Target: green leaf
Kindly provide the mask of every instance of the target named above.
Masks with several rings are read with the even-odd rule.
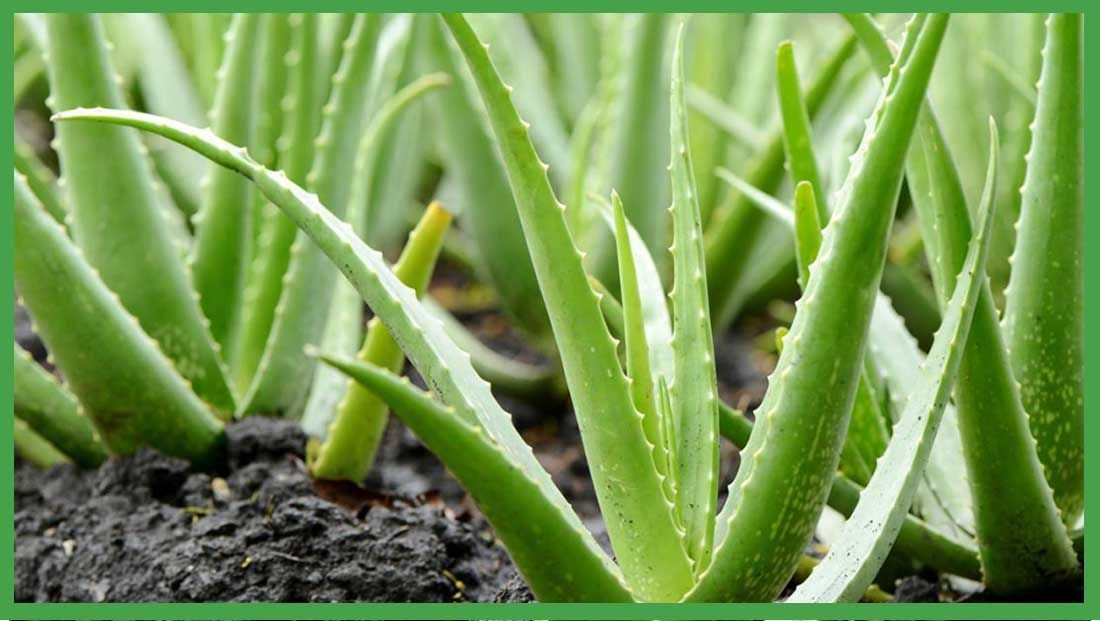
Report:
[[[870,482],[864,490],[854,511],[845,524],[843,532],[822,562],[787,601],[793,602],[824,602],[857,601],[876,576],[897,536],[915,493],[953,386],[968,335],[977,299],[985,281],[985,268],[995,192],[998,148],[996,128],[991,119],[990,159],[980,212],[978,232],[971,245],[933,346],[921,370],[918,390],[912,394]]]
[[[484,48],[462,15],[448,14],[443,17],[467,61],[482,96],[508,172],[520,218],[557,341],[595,485],[613,546],[627,578],[640,599],[674,601],[691,586],[691,571],[688,559],[680,543],[671,505],[665,500],[662,484],[645,439],[641,415],[636,411],[612,341],[564,218],[564,206],[558,202],[524,125],[511,101],[509,88],[502,82]]]
[[[16,453],[23,459],[35,466],[44,469],[60,463],[70,463],[69,458],[28,426],[28,424],[19,418],[14,417],[13,442]]]
[[[198,92],[175,38],[164,16],[156,13],[122,13],[110,15],[119,22],[111,31],[115,45],[131,47],[137,60],[137,80],[141,88],[142,100],[148,111],[196,125],[206,123],[206,114]],[[191,215],[200,202],[200,184],[205,172],[205,162],[195,154],[153,136],[148,142],[157,171],[170,190],[175,204]]]
[[[614,565],[599,548],[562,499],[550,496],[522,463],[496,443],[491,436],[411,385],[407,379],[399,379],[388,371],[365,362],[326,357],[324,361],[346,373],[382,399],[446,465],[470,494],[492,525],[527,583],[540,601],[630,601],[631,597]]]
[[[661,251],[667,244],[666,210],[670,196],[663,155],[668,149],[668,133],[665,127],[669,114],[667,102],[669,66],[668,38],[671,16],[663,14],[632,14],[624,16],[618,49],[610,53],[619,54],[613,96],[607,115],[608,126],[604,136],[607,151],[600,156],[608,158],[608,188],[596,188],[603,197],[613,187],[621,194],[628,220],[640,233],[659,268],[665,267]],[[590,266],[593,274],[613,289],[617,283],[615,267],[615,248],[609,237],[603,234],[592,240]]]
[[[725,104],[722,100],[694,85],[689,85],[686,92],[688,105],[708,120],[717,128],[743,146],[755,151],[762,150],[767,143],[768,136],[764,134],[737,110]]]
[[[811,275],[766,394],[757,412],[758,420],[718,521],[713,559],[688,597],[691,601],[761,601],[773,599],[787,583],[811,537],[832,481],[862,369],[862,358],[900,185],[905,155],[947,20],[946,15],[915,16],[908,29],[902,59],[894,65],[839,199],[833,219],[825,231],[821,253],[811,270]]]
[[[491,130],[481,122],[470,122],[482,115],[476,88],[441,24],[434,20],[429,46],[433,65],[452,76],[454,87],[440,93],[429,102],[440,136],[440,144],[449,174],[454,172],[460,192],[460,204],[451,204],[465,231],[473,239],[481,275],[498,295],[502,309],[515,324],[544,348],[549,340],[549,322],[503,165],[491,137]]]
[[[241,412],[277,412],[297,416],[304,405],[315,364],[302,362],[301,354],[306,344],[316,344],[322,337],[335,287],[337,275],[322,251],[303,234],[299,232],[290,250],[290,261],[265,348]],[[356,151],[366,124],[366,115],[370,101],[368,88],[382,16],[378,14],[358,14],[346,44],[340,67],[332,78],[333,86],[329,100],[322,110],[322,122],[306,183],[336,217],[341,218],[347,213]]]
[[[810,181],[799,181],[795,187],[794,206],[794,224],[796,257],[800,274],[799,279],[803,289],[808,285],[810,267],[818,255],[821,243],[821,217],[816,188]]]
[[[252,188],[246,179],[211,162],[203,182],[203,192],[199,210],[194,218],[195,240],[191,255],[191,266],[195,287],[204,313],[209,320],[211,333],[225,351],[227,360],[234,360],[240,322],[250,234],[251,212],[241,207],[252,203]],[[236,14],[226,38],[227,46],[218,81],[211,117],[212,131],[236,144],[250,144],[252,139],[253,83],[258,32],[261,14]]]
[[[15,175],[14,254],[14,275],[16,288],[35,322],[36,330],[110,451],[117,454],[129,453],[144,445],[202,464],[216,460],[223,444],[222,426],[152,340],[142,330],[135,318],[126,313],[117,296],[108,289],[60,226],[47,214],[20,176]]]
[[[716,328],[720,330],[729,325],[751,292],[745,284],[750,280],[750,261],[759,247],[768,244],[772,238],[767,232],[773,226],[755,210],[749,198],[737,192],[721,209],[716,210],[708,224],[706,244],[707,280],[710,285],[711,314]],[[777,128],[770,133],[763,149],[747,164],[745,177],[750,184],[767,192],[776,191],[784,176],[784,158],[783,135],[781,128]],[[855,50],[855,37],[848,36],[830,55],[805,93],[804,100],[808,115],[812,119],[820,109],[826,97],[839,83],[840,72]]]
[[[367,225],[368,197],[378,171],[373,165],[388,146],[383,139],[397,120],[424,95],[449,84],[451,79],[445,74],[429,74],[407,85],[383,103],[373,116],[358,146],[348,217],[357,235],[365,239],[364,229]],[[351,356],[363,345],[361,300],[346,279],[337,283],[325,331],[321,342],[326,351]],[[337,407],[345,400],[350,383],[341,373],[324,365],[317,365],[302,417],[303,428],[321,438],[337,414]],[[384,408],[380,414],[370,416],[376,428],[357,456],[355,465],[341,461],[338,467],[325,460],[321,467],[320,478],[346,478],[355,482],[361,481],[372,462],[377,443],[384,428]],[[388,358],[370,361],[390,369],[392,357],[401,354],[394,344],[390,349],[397,351]],[[435,263],[417,266],[426,270],[425,278],[430,274]],[[335,451],[337,455],[344,455],[345,449]]]
[[[810,118],[804,101],[794,57],[793,44],[788,41],[780,45],[777,52],[777,84],[781,116],[783,123],[783,142],[792,182],[796,186],[803,182],[810,182],[818,218],[822,222],[828,219],[829,211],[814,151]]]
[[[57,127],[57,145],[67,202],[72,211],[69,230],[88,263],[170,359],[200,397],[224,414],[232,413],[235,399],[227,382],[224,369],[193,290],[191,280],[177,247],[157,193],[147,155],[137,136],[120,128],[88,125]],[[98,105],[123,108],[123,100],[110,63],[99,19],[92,14],[48,14],[51,97],[51,107],[55,110]]]
[[[1043,473],[999,323],[991,292],[987,286],[980,296],[956,388],[959,427],[973,498],[975,519],[985,581],[992,590],[1005,593],[1027,591],[1078,571],[1078,564]],[[925,101],[906,175],[920,220],[934,283],[942,304],[953,287],[956,270],[961,269],[971,232],[970,216],[956,171],[932,108]],[[890,53],[887,41],[872,20],[864,15],[847,16],[878,71]],[[1005,511],[1004,498],[1013,498],[1012,511]]]
[[[28,186],[54,219],[64,225],[69,216],[69,211],[63,201],[55,179],[52,172],[39,159],[30,146],[15,131],[14,136],[13,162],[15,170],[26,177]]]
[[[61,121],[81,120],[124,124],[170,138],[250,178],[265,195],[289,216],[351,281],[440,399],[453,410],[451,415],[470,425],[476,426],[517,464],[561,512],[574,530],[583,533],[583,526],[511,423],[510,417],[493,398],[488,384],[476,374],[466,353],[451,340],[442,323],[416,299],[415,292],[400,281],[387,266],[381,253],[368,247],[352,230],[349,224],[338,219],[311,194],[286,179],[283,174],[266,170],[249,157],[244,150],[219,139],[208,132],[156,116],[126,111],[95,109],[70,111],[56,116]],[[560,587],[536,594],[548,599],[565,597],[558,594],[574,592],[575,582],[585,577],[572,573],[557,573]],[[624,588],[612,589],[607,581],[591,587],[599,593],[593,599],[612,600],[626,598]],[[591,537],[582,537],[586,554],[599,559],[603,556]],[[548,546],[559,545],[551,539]]]
[[[653,262],[640,236],[626,220],[625,211],[619,196],[613,191],[611,197],[613,212],[609,217],[617,244],[624,330],[623,339],[626,349],[626,368],[634,404],[643,417],[643,427],[648,442],[652,445],[654,464],[664,480],[664,488],[669,501],[675,502],[674,474],[669,473],[668,441],[664,434],[665,423],[661,418],[661,411],[658,407],[658,378],[671,379],[675,367],[671,346],[671,328],[664,300],[664,293]],[[649,341],[652,336],[654,343],[650,346]]]
[[[977,549],[971,545],[963,544],[941,533],[915,516],[910,514],[904,516],[895,544],[895,549],[909,557],[920,561],[938,571],[977,580],[981,577]],[[828,505],[846,517],[853,514],[864,488],[838,472],[833,480],[827,501]],[[742,413],[720,402],[719,418],[722,435],[740,449],[744,448],[749,440],[754,425]]]
[[[39,365],[20,346],[14,345],[14,412],[19,419],[81,467],[94,468],[108,458],[107,452],[90,420],[80,412],[76,398],[49,373]]]
[[[245,302],[239,344],[237,348],[235,379],[238,389],[243,392],[249,389],[261,359],[273,324],[283,287],[283,283],[291,258],[291,249],[298,230],[292,221],[277,209],[265,219],[256,244],[256,254],[252,262],[253,274],[249,279],[243,297]],[[318,98],[313,95],[315,66],[318,54],[317,35],[317,16],[311,13],[290,15],[295,40],[290,54],[286,56],[290,108],[285,111],[280,142],[284,144],[277,157],[280,167],[292,181],[302,184],[310,167],[320,111]]]
[[[1043,467],[1065,525],[1075,525],[1084,508],[1084,189],[1083,28],[1081,14],[1052,14],[1047,21],[1047,33],[1031,147],[1028,156],[1017,239],[1003,325],[1007,350],[1020,387],[1022,401]]]
[[[368,390],[358,385],[342,386],[333,391],[340,398],[325,440],[311,469],[315,478],[344,479],[355,482],[363,481],[372,464],[388,419],[385,403]],[[412,232],[400,258],[393,268],[394,274],[420,296],[424,294],[437,260],[438,254],[452,217],[438,202],[429,206],[417,227]],[[373,319],[358,355],[359,360],[393,372],[399,372],[405,357],[398,344],[377,318]]]
[[[672,63],[670,114],[670,165],[672,204],[669,210],[673,224],[674,241],[670,250],[673,256],[675,283],[670,295],[674,327],[671,341],[675,362],[675,373],[669,388],[679,444],[676,454],[677,503],[680,517],[686,529],[685,540],[697,572],[706,567],[709,561],[713,539],[715,506],[718,488],[718,459],[717,385],[707,290],[701,220],[692,162],[687,146],[689,134],[684,90],[683,29],[682,24],[677,34]]]

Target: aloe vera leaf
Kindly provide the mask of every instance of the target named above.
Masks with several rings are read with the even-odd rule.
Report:
[[[14,136],[13,165],[16,171],[25,176],[29,187],[51,216],[61,224],[65,224],[69,211],[62,198],[53,174],[39,159],[30,146],[15,131]]]
[[[70,233],[89,264],[96,270],[105,285],[118,295],[124,307],[137,318],[145,332],[155,341],[201,398],[221,412],[233,412],[234,400],[219,355],[194,294],[189,274],[173,241],[171,227],[156,191],[153,174],[138,137],[120,128],[101,126],[57,127],[57,147],[64,181],[65,201],[71,210]],[[123,106],[122,95],[114,79],[98,18],[94,15],[51,14],[47,17],[52,109],[57,110],[90,105]]]
[[[812,130],[809,115],[804,102],[794,55],[793,43],[786,41],[780,45],[777,52],[776,71],[776,79],[783,130],[783,145],[793,184],[796,186],[802,182],[810,182],[819,221],[828,221],[829,210],[814,151]]]
[[[571,166],[569,186],[566,192],[567,210],[566,215],[571,235],[579,247],[588,247],[592,229],[593,212],[587,199],[589,188],[599,176],[591,170],[601,128],[605,121],[607,108],[604,97],[596,97],[582,110],[574,126],[570,146],[570,158]]]
[[[898,312],[902,314],[907,328],[924,349],[930,347],[934,333],[941,321],[939,303],[934,290],[928,280],[915,268],[890,262],[883,274],[882,290],[890,298]]]
[[[947,21],[947,15],[919,16],[910,21],[902,57],[893,67],[839,200],[831,223],[825,230],[821,254],[813,265],[807,286],[760,409],[757,423],[719,518],[713,560],[687,598],[696,601],[760,601],[775,598],[789,579],[820,515],[838,459],[862,368],[862,358],[910,138]],[[814,425],[803,422],[810,415]]]
[[[112,31],[116,45],[123,45],[117,39],[124,36],[129,39],[128,45],[137,51],[137,79],[141,87],[142,100],[148,111],[195,125],[204,124],[206,115],[200,98],[175,38],[163,15],[152,13],[116,14],[120,26]],[[149,140],[150,152],[159,174],[169,189],[175,203],[188,214],[192,214],[200,201],[199,185],[205,173],[205,162],[194,153],[158,139]]]
[[[429,92],[450,84],[450,77],[444,74],[431,74],[412,82],[383,103],[367,126],[356,152],[348,219],[356,235],[365,238],[366,214],[373,176],[372,166],[389,145],[382,141],[386,133],[416,101]],[[362,343],[362,301],[348,281],[342,279],[337,282],[321,344],[329,352],[352,356]],[[303,428],[320,436],[328,428],[351,384],[339,371],[325,365],[318,365],[313,375],[308,399],[301,418]],[[385,425],[379,425],[372,440],[363,445],[371,449],[360,456],[368,458],[365,464],[356,464],[354,468],[344,464],[343,469],[324,466],[324,478],[346,478],[357,481],[361,480],[374,458],[375,446],[372,442],[380,439]],[[372,419],[386,420],[380,415],[373,415]],[[343,456],[343,449],[336,453]]]
[[[492,525],[527,583],[540,601],[631,601],[631,596],[615,566],[598,547],[564,502],[548,495],[541,484],[527,469],[526,465],[500,446],[491,436],[462,418],[408,382],[377,366],[348,359],[335,359],[324,356],[325,361],[348,374],[386,403],[446,465],[470,494]]]
[[[1084,245],[1083,28],[1080,14],[1052,14],[1047,21],[1048,34],[1038,88],[1039,96],[1022,194],[1021,213],[1003,324],[1007,351],[1020,385],[1021,397],[1047,480],[1051,486],[1064,523],[1074,525],[1084,508],[1083,462],[1084,454]]]
[[[971,545],[965,544],[941,533],[933,527],[910,514],[904,516],[895,544],[895,549],[911,558],[917,559],[938,571],[976,580],[981,578],[977,549]],[[740,449],[745,447],[752,433],[753,423],[745,417],[743,413],[719,402],[719,421],[722,435]],[[837,474],[833,480],[827,501],[828,505],[846,517],[850,516],[858,504],[863,488],[842,474]]]
[[[761,218],[747,197],[737,194],[713,214],[707,228],[706,252],[711,314],[716,329],[720,330],[731,323],[750,292],[740,283],[748,277],[748,261],[757,245],[766,243],[767,235],[761,230],[767,228],[766,219]],[[774,191],[784,178],[784,156],[782,130],[777,128],[771,132],[765,146],[747,165],[745,177],[752,185],[768,192]],[[854,37],[849,36],[832,53],[824,63],[805,93],[804,101],[811,120],[820,108],[825,98],[838,83],[841,70],[854,51],[856,44]]]
[[[990,51],[986,50],[981,56],[981,62],[999,76],[1004,82],[1013,91],[1033,106],[1037,104],[1037,92],[1034,84],[1029,84],[1025,77],[1003,59]]]
[[[97,109],[71,111],[57,116],[62,121],[82,120],[124,124],[170,138],[251,178],[260,190],[289,216],[330,258],[353,284],[396,340],[401,343],[406,355],[444,403],[453,410],[448,416],[478,427],[539,487],[543,496],[560,510],[562,517],[582,538],[581,550],[570,550],[569,558],[594,557],[593,566],[605,557],[555,486],[510,422],[510,418],[493,399],[488,384],[478,377],[465,353],[450,339],[443,326],[415,297],[415,292],[400,281],[386,265],[382,255],[362,242],[345,222],[340,221],[311,194],[278,173],[263,169],[240,148],[225,142],[207,132],[160,117],[127,111]],[[555,573],[560,587],[540,595],[549,599],[592,586],[575,572]],[[613,587],[615,570],[609,565],[610,582],[602,582],[593,598],[601,601],[627,599],[626,586]],[[556,546],[560,542],[551,538],[545,540]]]
[[[640,236],[626,221],[625,210],[617,193],[612,191],[613,225],[618,252],[618,266],[622,303],[626,366],[634,405],[643,417],[642,425],[648,442],[652,445],[654,465],[663,478],[666,497],[671,501],[675,501],[674,479],[667,469],[669,463],[667,438],[663,435],[665,424],[661,419],[657,403],[658,395],[657,378],[670,378],[675,367],[671,352],[671,336],[667,310],[663,303],[664,291],[656,279],[656,292],[652,290],[655,272],[647,274],[647,283],[652,287],[645,292],[647,304],[643,304],[642,283],[637,263],[641,263],[641,273],[655,268]],[[654,348],[665,348],[669,368],[659,374],[653,366],[654,357],[662,355],[656,351],[651,351],[647,330],[655,332]]]
[[[484,48],[462,15],[446,14],[443,18],[464,55],[480,91],[504,159],[532,259],[548,309],[589,461],[594,483],[605,516],[615,516],[607,521],[610,539],[626,576],[639,598],[650,600],[675,600],[691,586],[691,565],[680,543],[671,505],[666,498],[642,428],[642,418],[635,408],[612,341],[582,265],[582,259],[571,238],[564,218],[564,207],[558,201],[519,116],[511,102],[508,88],[501,80]]]
[[[17,416],[12,419],[14,424],[13,433],[13,443],[16,454],[21,458],[38,468],[47,469],[57,464],[72,463],[72,460],[34,430],[25,422]]]
[[[190,15],[192,41],[190,45],[191,53],[191,67],[199,93],[208,108],[214,104],[218,81],[217,73],[222,64],[226,46],[225,35],[233,15],[218,13],[196,13]]]
[[[689,85],[687,92],[687,100],[690,107],[710,122],[719,130],[736,141],[740,145],[754,151],[761,150],[767,143],[768,136],[760,130],[749,120],[737,110],[725,104],[722,100],[699,87],[695,85]]]
[[[981,580],[981,573],[977,550],[973,543],[954,534],[944,534],[937,526],[925,522],[913,515],[907,515],[901,527],[895,548],[906,556],[920,561],[940,572],[949,573],[974,580]],[[753,423],[740,412],[719,401],[719,426],[721,435],[740,449],[744,449],[752,433]],[[845,516],[850,516],[858,502],[863,487],[838,472],[834,478],[826,501],[828,505]],[[920,351],[902,326],[900,318],[890,309],[886,300],[878,296],[872,326],[884,323],[898,328],[913,350],[912,355],[918,359],[906,372],[906,378],[915,377],[920,363]],[[614,337],[621,337],[623,333],[623,309],[612,296],[608,295],[601,300],[601,308]],[[945,430],[942,426],[933,449],[938,451],[945,445],[942,439]],[[890,322],[879,318],[885,316],[883,304],[893,318]],[[953,409],[949,404],[944,411],[953,417]],[[966,491],[966,477],[961,477],[960,485]],[[667,394],[663,378],[658,386]],[[666,436],[675,437],[671,431],[666,431]],[[966,467],[959,461],[959,469]],[[958,447],[956,428],[956,441],[953,446]],[[872,344],[868,351],[875,352]],[[956,454],[962,450],[955,448]],[[954,521],[948,525],[954,527]]]
[[[251,225],[250,211],[240,207],[251,203],[252,187],[245,178],[209,162],[199,209],[192,221],[195,229],[195,239],[190,259],[194,283],[204,313],[209,320],[211,333],[226,353],[226,360],[234,361],[237,334],[240,329],[240,312],[248,258],[247,254]],[[227,47],[219,73],[214,103],[210,116],[212,131],[237,144],[251,144],[253,116],[253,81],[259,25],[262,16],[258,14],[237,14],[226,36]]]
[[[81,467],[94,468],[107,459],[108,455],[91,421],[81,413],[76,398],[16,344],[14,350],[14,411],[19,420],[24,421],[37,434],[41,436]]]
[[[531,124],[530,132],[533,140],[549,165],[548,173],[556,187],[564,187],[568,170],[569,140],[565,125],[550,94],[554,92],[545,58],[522,15],[514,13],[472,13],[468,18],[481,39],[499,51],[495,56],[501,76],[515,86],[514,99],[516,107]]]
[[[810,266],[816,258],[819,252],[821,243],[821,212],[820,205],[817,201],[817,191],[812,182],[803,180],[797,183],[795,188],[794,205],[794,225],[796,258],[798,263],[800,283],[804,289],[808,282]]]
[[[796,602],[832,602],[857,600],[874,579],[894,542],[917,488],[958,370],[977,300],[985,280],[985,266],[996,182],[997,150],[996,128],[991,119],[990,159],[980,210],[979,225],[932,348],[921,370],[920,388],[912,394],[870,482],[861,495],[856,508],[846,523],[842,534],[821,563],[787,601]]]
[[[669,57],[667,53],[670,16],[662,14],[631,14],[624,17],[620,45],[616,53],[620,55],[612,108],[608,112],[608,176],[609,188],[599,188],[601,195],[613,187],[622,195],[628,221],[638,230],[659,267],[664,268],[664,253],[659,251],[667,245],[667,208],[670,195],[663,154],[668,152],[668,132],[665,127],[669,114],[667,106]],[[590,266],[592,273],[609,287],[617,286],[614,245],[605,233],[592,240]]]
[[[313,15],[317,28],[317,39],[319,48],[314,76],[316,83],[318,105],[322,104],[330,98],[332,85],[331,76],[338,70],[343,54],[345,44],[352,30],[356,17],[356,13],[322,13]]]
[[[297,416],[304,405],[315,364],[302,362],[301,353],[307,344],[318,342],[323,334],[336,282],[337,275],[322,251],[300,231],[291,247],[289,264],[264,351],[245,399],[244,412],[277,412]],[[359,14],[344,46],[345,54],[335,75],[329,101],[322,110],[322,123],[306,184],[318,195],[321,202],[338,218],[343,217],[348,207],[356,150],[361,139],[370,97],[368,85],[382,18],[380,14]]]
[[[35,50],[27,50],[15,56],[13,70],[13,105],[18,105],[28,93],[46,74],[46,68],[40,53]]]
[[[770,216],[793,228],[795,223],[794,214],[790,207],[771,195],[753,186],[746,180],[725,168],[718,168],[716,172],[716,176],[747,197],[753,205],[764,211]],[[817,234],[820,236],[820,226]]]
[[[684,91],[683,28],[682,24],[677,33],[672,62],[670,113],[670,168],[672,204],[669,210],[673,224],[674,241],[671,247],[675,277],[674,285],[669,295],[673,319],[672,347],[675,361],[675,373],[669,388],[674,417],[678,427],[677,472],[677,503],[680,517],[685,526],[687,548],[698,572],[708,565],[713,539],[715,506],[718,488],[718,459],[717,386],[703,251],[702,226],[691,156],[687,148],[689,133]]]
[[[914,379],[923,361],[923,353],[887,297],[880,294],[876,299],[870,333],[869,352],[849,427],[848,439],[854,446],[845,445],[845,452],[842,456],[842,470],[866,483],[852,469],[856,469],[870,475],[869,467],[886,447],[889,433],[885,426],[888,417],[884,414],[880,395],[888,394],[898,415],[916,386]],[[949,404],[933,450],[933,458],[925,469],[925,480],[914,503],[915,511],[939,528],[948,530],[957,538],[970,539],[973,528],[972,508],[964,470],[954,408]],[[791,227],[795,226],[790,211],[779,201],[726,170],[721,168],[717,173],[770,215]],[[820,230],[816,237],[808,226],[804,231],[808,238],[798,244],[820,244]]]
[[[235,382],[240,391],[246,391],[251,383],[262,356],[274,319],[297,230],[293,222],[281,210],[267,218],[258,240],[256,256],[251,264],[256,277],[250,277],[243,295],[245,301],[235,369]],[[312,161],[314,144],[320,113],[318,98],[313,96],[315,63],[318,55],[317,32],[317,16],[311,13],[302,13],[289,16],[294,38],[292,49],[285,58],[288,87],[281,137],[277,144],[282,145],[277,156],[279,166],[293,182],[303,184]]]
[[[340,386],[336,393],[342,396],[316,460],[311,467],[312,473],[316,478],[341,479],[357,482],[362,481],[372,465],[388,419],[387,405],[369,390],[357,384]],[[412,232],[400,258],[393,268],[394,274],[404,283],[413,288],[418,297],[423,295],[432,274],[443,238],[453,217],[438,203],[432,203],[428,208],[417,227]],[[398,344],[377,318],[372,320],[357,359],[392,372],[399,372],[405,357]]]
[[[717,14],[690,20],[687,25],[688,31],[685,54],[686,70],[688,82],[686,93],[689,110],[689,146],[697,175],[696,179],[702,221],[706,224],[721,188],[711,174],[724,160],[730,146],[730,136],[718,129],[717,125],[696,107],[693,101],[693,93],[700,93],[706,96],[712,93],[729,94],[738,75],[737,59],[744,38],[749,16],[744,14]]]
[[[461,204],[453,205],[463,227],[474,242],[481,274],[497,293],[504,313],[522,330],[544,348],[549,340],[549,320],[528,251],[503,164],[485,123],[473,121],[482,117],[476,88],[441,24],[436,21],[429,41],[431,58],[436,67],[452,76],[455,86],[440,93],[429,102],[440,136],[441,145],[448,169],[455,173],[461,194]]]
[[[559,106],[568,120],[575,122],[596,92],[599,80],[599,61],[602,51],[602,32],[599,14],[552,13],[546,14],[549,35],[548,39],[552,46],[552,67],[551,76],[555,87],[552,91],[559,101]]]
[[[470,354],[471,363],[478,375],[488,382],[499,393],[535,402],[548,398],[561,399],[565,390],[560,381],[560,370],[549,364],[531,364],[519,361],[495,351],[485,345],[461,323],[435,301],[429,297],[422,299],[422,303],[442,322],[446,331],[460,348]]]
[[[215,458],[223,445],[222,425],[156,345],[125,310],[116,295],[107,288],[62,229],[43,209],[18,173],[15,177],[15,250],[14,273],[16,287],[36,325],[36,330],[111,453],[128,454],[146,443],[166,453],[204,464]]]
[[[369,173],[361,177],[360,181],[368,181],[365,196],[364,233],[366,242],[375,247],[388,248],[400,243],[407,230],[407,214],[416,203],[416,194],[425,171],[425,155],[430,134],[426,130],[426,104],[414,102],[384,130],[379,138],[380,146],[369,164]],[[379,80],[378,93],[374,96],[379,99],[413,83],[423,73],[422,58],[436,18],[428,13],[396,17],[386,28],[401,27],[400,44],[394,46],[390,56],[380,50],[376,62],[392,66],[392,82]],[[377,108],[381,103],[374,103],[371,108]]]
[[[1077,572],[1078,564],[1043,472],[999,322],[990,289],[987,285],[978,302],[955,393],[959,428],[973,499],[975,523],[986,584],[996,592],[1020,592],[1050,584],[1051,580]],[[956,170],[931,107],[925,101],[907,174],[920,221],[934,281],[941,302],[954,283],[955,268],[960,268],[971,230],[969,213]],[[886,39],[871,19],[864,15],[846,16],[878,69],[890,53]],[[1004,498],[1014,498],[1011,507],[1005,507]]]

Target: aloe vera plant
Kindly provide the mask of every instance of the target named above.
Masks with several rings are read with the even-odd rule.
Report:
[[[115,33],[128,19],[52,14],[23,24],[21,55],[44,51],[60,176],[16,138],[15,287],[50,355],[44,367],[16,346],[15,436],[23,459],[42,466],[68,461],[87,469],[147,445],[205,466],[220,460],[227,421],[256,413],[298,418],[309,438],[309,474],[362,484],[374,460],[391,411],[434,453],[471,496],[538,599],[546,601],[771,602],[794,582],[792,602],[839,602],[878,597],[888,557],[979,582],[998,593],[1017,597],[1079,575],[1076,526],[1083,510],[1083,121],[1081,16],[1048,18],[1028,161],[1005,167],[1018,151],[1017,130],[990,121],[984,177],[956,164],[929,98],[950,22],[945,14],[915,14],[895,46],[867,15],[836,17],[827,32],[780,43],[795,17],[777,15],[680,22],[677,16],[250,15],[149,17],[153,33],[171,33],[176,46]],[[502,392],[569,398],[611,548],[600,546],[496,397]],[[752,417],[721,402],[716,359],[721,335],[752,300],[796,284],[794,311],[778,337],[775,367]],[[550,363],[536,368],[491,351],[426,293],[437,260],[449,252],[492,287],[501,311]],[[1023,182],[1019,231],[1002,321],[991,280],[1004,248],[1004,187]],[[919,330],[895,311],[922,285],[935,329]],[[721,504],[720,437],[739,447],[740,463]],[[865,93],[876,96],[855,144],[849,124]],[[837,534],[818,532],[826,506],[847,519]],[[803,44],[824,55],[815,70],[799,75]],[[779,97],[730,102],[726,95],[774,90]],[[171,75],[149,75],[156,60],[177,55]],[[144,95],[147,88],[186,93],[181,103]],[[816,533],[829,547],[821,559],[806,556]],[[737,24],[745,41],[723,40],[720,24]],[[428,389],[399,376],[406,358]],[[966,195],[981,180],[981,196],[971,210]],[[396,240],[416,221],[396,263]],[[212,27],[230,33],[223,42],[206,41]],[[209,181],[189,189],[197,169]]]

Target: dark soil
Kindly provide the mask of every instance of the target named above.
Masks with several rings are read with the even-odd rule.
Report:
[[[93,473],[63,465],[44,472],[22,464],[16,470],[15,601],[431,601],[490,600],[516,574],[502,547],[496,545],[486,523],[473,513],[457,514],[437,499],[314,487],[302,463],[303,436],[294,423],[253,417],[228,428],[229,465],[222,475],[191,472],[187,463],[146,450],[126,458],[114,459]],[[381,478],[391,476],[386,460],[380,463]]]

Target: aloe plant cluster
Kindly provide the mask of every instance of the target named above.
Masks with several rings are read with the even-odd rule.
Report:
[[[66,458],[86,467],[147,444],[201,464],[216,459],[225,420],[258,412],[299,417],[312,439],[312,474],[362,482],[391,409],[445,465],[471,495],[537,597],[548,601],[771,601],[800,573],[791,601],[854,601],[866,594],[889,556],[983,583],[999,595],[1024,596],[1081,577],[1076,544],[1083,510],[1083,133],[1081,16],[1055,14],[1033,23],[1035,86],[993,51],[988,64],[1015,107],[1000,122],[939,115],[933,72],[963,32],[943,14],[913,15],[897,33],[865,15],[835,17],[834,37],[809,42],[824,58],[804,89],[782,16],[731,16],[699,21],[672,16],[367,15],[321,16],[233,15],[222,50],[207,49],[208,16],[150,17],[164,34],[136,42],[133,77],[142,105],[127,100],[103,19],[85,15],[23,16],[24,54],[44,53],[49,93],[61,178],[16,143],[16,287],[65,384],[16,348],[16,412],[23,451],[43,462]],[[598,545],[497,401],[492,389],[524,395],[569,395],[614,557]],[[763,399],[750,417],[720,401],[714,339],[755,304],[788,293],[798,298]],[[550,362],[540,368],[511,362],[488,350],[424,293],[437,256],[449,244],[449,255],[491,285],[506,316]],[[848,518],[821,561],[804,556],[827,506]],[[740,447],[740,465],[720,504],[719,437]],[[989,152],[961,155],[946,125],[980,129]],[[448,232],[451,214],[435,202],[420,217],[412,207],[425,188],[458,211],[459,232]],[[427,393],[398,375],[405,357],[426,381]],[[419,217],[396,264],[382,256]],[[362,328],[363,302],[375,316]]]

